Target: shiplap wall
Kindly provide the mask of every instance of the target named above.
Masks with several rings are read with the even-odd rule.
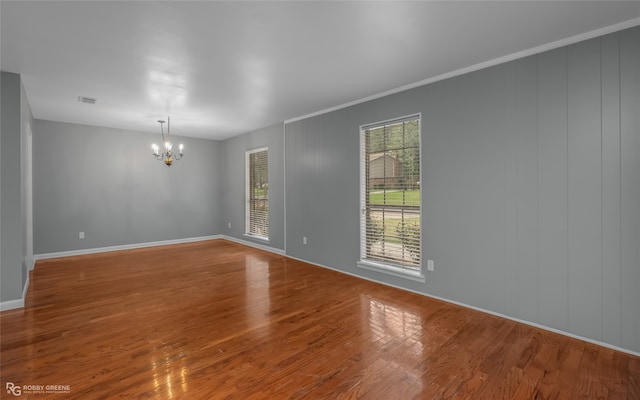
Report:
[[[640,201],[640,27],[636,27],[328,113],[288,123],[285,127],[286,183],[286,250],[292,256],[397,286],[467,304],[632,350],[640,351]],[[422,112],[423,261],[435,259],[435,272],[427,272],[425,284],[357,268],[359,254],[358,137],[360,125],[416,113]],[[302,236],[308,237],[308,244],[302,244]]]

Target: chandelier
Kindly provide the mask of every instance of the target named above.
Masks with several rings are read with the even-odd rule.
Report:
[[[170,117],[167,117],[167,132],[166,137],[163,130],[163,124],[166,122],[162,120],[157,120],[160,124],[161,128],[161,133],[164,144],[164,151],[161,153],[159,153],[159,146],[154,143],[152,145],[153,155],[157,160],[162,161],[168,166],[172,166],[173,162],[181,159],[183,155],[183,144],[179,144],[179,153],[172,152],[172,145],[170,135]]]

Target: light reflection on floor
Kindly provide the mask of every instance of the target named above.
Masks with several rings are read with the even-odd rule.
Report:
[[[423,358],[424,345],[421,341],[423,337],[423,320],[419,315],[380,299],[374,299],[367,295],[361,295],[361,302],[364,313],[368,316],[364,324],[363,330],[371,335],[371,342],[390,349],[387,354],[385,361],[391,365],[396,372],[400,371],[416,385],[422,385],[421,376],[423,372],[415,367]]]
[[[265,326],[269,323],[270,319],[269,313],[271,304],[270,297],[270,267],[269,262],[261,258],[248,253],[245,257],[245,269],[246,293],[245,291],[246,305],[245,310],[247,318],[248,326],[257,327]],[[254,332],[259,333],[262,329],[255,329]]]

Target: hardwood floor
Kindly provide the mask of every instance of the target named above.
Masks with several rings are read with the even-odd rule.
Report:
[[[32,275],[25,308],[0,313],[2,398],[16,398],[6,391],[7,382],[20,386],[23,399],[109,399],[113,398],[156,399],[450,399],[640,399],[640,358],[529,326],[357,278],[223,240],[202,242],[39,261]],[[36,385],[64,385],[49,393],[38,393]]]

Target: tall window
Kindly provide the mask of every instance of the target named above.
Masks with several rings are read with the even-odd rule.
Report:
[[[267,240],[269,235],[268,212],[268,201],[269,197],[268,190],[268,149],[265,147],[247,151],[246,156],[246,170],[247,174],[246,185],[246,231],[247,235],[253,236]]]
[[[421,215],[420,164],[420,114],[361,127],[361,259],[359,266],[379,268],[404,275],[421,277]]]

